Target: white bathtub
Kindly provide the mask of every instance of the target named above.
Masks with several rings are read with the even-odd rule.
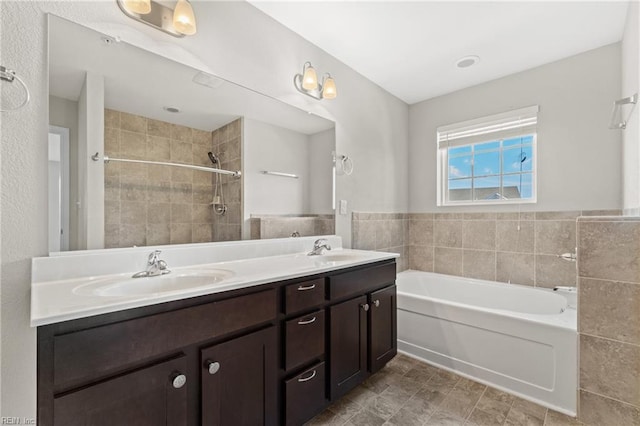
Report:
[[[569,308],[565,297],[550,291],[529,287],[416,271],[404,271],[397,275],[398,347],[400,351],[430,363],[569,415],[576,415],[577,383],[577,314],[575,308]]]

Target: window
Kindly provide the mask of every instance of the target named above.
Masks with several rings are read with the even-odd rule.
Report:
[[[438,153],[438,206],[536,202],[536,128],[538,107],[535,106],[492,116],[441,127],[437,129]]]

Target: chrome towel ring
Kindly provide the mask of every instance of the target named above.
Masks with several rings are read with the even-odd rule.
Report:
[[[30,93],[28,88],[24,81],[17,75],[15,71],[7,68],[3,66],[0,66],[0,82],[5,82],[12,83],[16,81],[22,86],[25,92],[25,96],[24,100],[21,104],[14,108],[4,109],[0,108],[0,112],[16,111],[24,107],[30,100]]]

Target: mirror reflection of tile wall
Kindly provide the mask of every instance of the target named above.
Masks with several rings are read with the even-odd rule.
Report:
[[[233,241],[243,239],[241,230],[242,218],[241,180],[230,176],[211,174],[212,184],[214,186],[217,178],[221,179],[222,193],[227,210],[223,215],[219,215],[212,208],[213,216],[213,241]],[[242,123],[241,118],[217,129],[212,132],[213,153],[220,159],[220,168],[227,170],[241,170]]]
[[[112,162],[105,165],[105,248],[204,242],[213,241],[212,195],[213,182],[211,173],[165,166],[119,163]],[[206,166],[211,166],[207,153],[213,149],[212,133],[113,110],[105,109],[105,154],[110,157],[182,163]]]

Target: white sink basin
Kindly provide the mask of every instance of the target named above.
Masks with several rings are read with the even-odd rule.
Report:
[[[174,272],[165,275],[153,277],[133,278],[129,278],[120,277],[100,279],[78,286],[73,289],[74,294],[94,296],[145,296],[184,290],[215,284],[233,276],[235,274],[231,271],[218,269],[211,269],[204,271],[196,271]]]

